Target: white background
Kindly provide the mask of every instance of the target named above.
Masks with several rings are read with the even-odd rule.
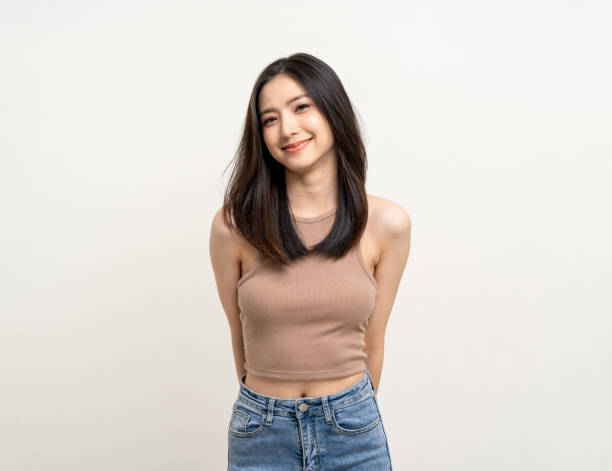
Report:
[[[389,322],[379,400],[396,471],[612,470],[612,293],[612,179],[611,6],[605,1],[425,1],[417,2],[159,2],[111,1],[3,2],[0,8],[0,309],[0,468],[6,470],[85,471],[220,470],[226,467],[228,422],[238,389],[227,321],[218,298],[207,247],[212,216],[220,206],[226,177],[221,176],[236,149],[253,81],[268,62],[295,52],[308,52],[324,60],[338,73],[360,116],[369,157],[368,192],[400,203],[412,218],[412,249]]]

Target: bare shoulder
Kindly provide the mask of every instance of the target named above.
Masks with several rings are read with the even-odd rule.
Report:
[[[213,251],[219,251],[226,255],[231,255],[240,258],[243,248],[243,239],[240,235],[226,220],[224,216],[223,206],[214,213],[211,225],[210,240],[210,244],[211,256]]]
[[[380,196],[368,195],[368,200],[370,207],[370,214],[372,230],[376,238],[381,242],[399,237],[409,236],[411,229],[411,218],[405,209],[398,203]]]
[[[221,207],[214,213],[211,225],[211,233],[214,233],[215,236],[222,238],[230,238],[233,236],[234,232],[233,228],[228,223],[225,218],[224,213],[224,209],[225,208]]]

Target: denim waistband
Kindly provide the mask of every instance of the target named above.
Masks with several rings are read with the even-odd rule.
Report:
[[[238,395],[238,401],[262,413],[268,412],[269,418],[273,415],[295,415],[302,416],[308,414],[323,414],[327,415],[329,408],[333,409],[345,404],[354,402],[369,393],[375,394],[374,384],[369,371],[365,368],[363,376],[354,384],[338,392],[328,395],[313,397],[306,397],[293,399],[279,398],[272,396],[263,395],[247,387],[244,382],[247,375],[242,376],[240,380],[240,387]]]

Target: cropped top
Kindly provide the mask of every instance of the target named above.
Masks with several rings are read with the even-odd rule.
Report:
[[[245,354],[244,368],[249,372],[269,378],[295,380],[340,378],[363,371],[366,367],[365,334],[369,318],[374,309],[377,292],[377,282],[364,265],[359,242],[338,259],[325,258],[320,254],[312,253],[286,266],[276,260],[259,258],[250,270],[241,277],[237,286]],[[293,217],[297,234],[307,248],[311,248],[328,234],[334,222],[336,209],[315,217]]]

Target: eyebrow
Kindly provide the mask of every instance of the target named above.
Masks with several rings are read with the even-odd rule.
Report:
[[[294,101],[300,99],[300,98],[309,97],[307,94],[302,94],[293,98],[286,102],[286,105],[288,105]],[[261,111],[260,112],[260,116],[262,116],[267,113],[270,112],[275,111],[275,109],[273,108],[267,108]]]

